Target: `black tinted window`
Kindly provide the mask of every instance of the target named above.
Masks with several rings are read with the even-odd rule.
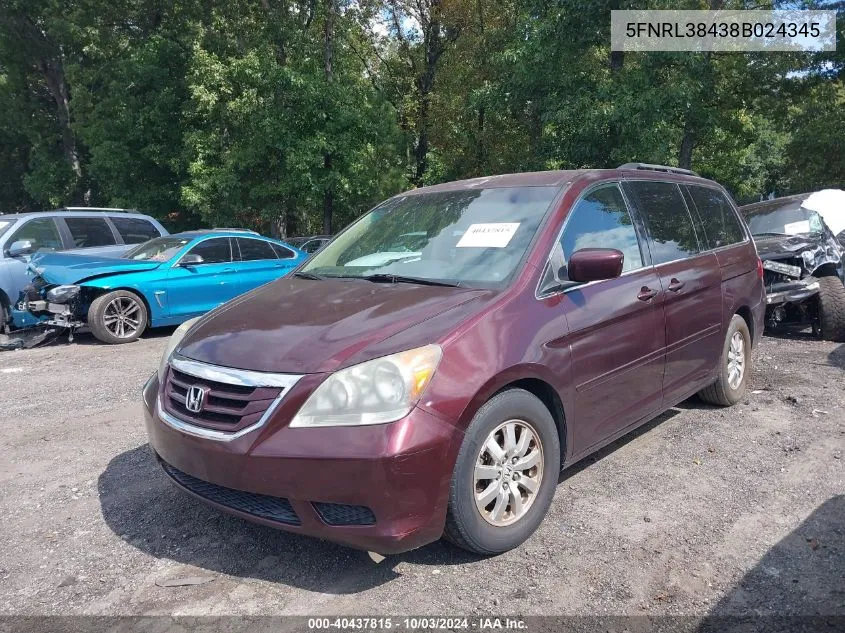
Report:
[[[280,259],[290,259],[296,257],[296,253],[293,251],[280,245],[274,243],[270,243],[271,246],[276,256]]]
[[[200,255],[203,259],[203,263],[223,263],[230,262],[232,258],[230,243],[229,238],[216,238],[203,241],[189,251],[191,254]]]
[[[112,217],[111,219],[116,228],[126,244],[138,244],[159,237],[160,233],[152,223],[146,220],[138,218],[120,217]]]
[[[744,241],[745,236],[739,220],[731,205],[722,192],[716,189],[697,186],[689,186],[688,189],[704,225],[704,230],[711,248],[716,248]]]
[[[629,183],[636,197],[639,209],[647,226],[651,238],[650,245],[653,265],[686,258],[697,254],[700,250],[692,220],[678,186],[673,183],[636,181]]]
[[[37,250],[43,248],[48,249],[61,250],[63,247],[55,222],[50,218],[39,218],[27,222],[12,235],[7,242],[6,247],[11,247],[14,242],[18,241],[27,240],[31,241]]]
[[[319,240],[311,240],[306,242],[300,247],[304,252],[309,253],[313,253],[320,249],[326,242],[328,240],[317,239]]]
[[[593,191],[577,203],[570,213],[560,242],[567,260],[576,250],[584,248],[613,248],[623,252],[623,271],[633,270],[642,267],[642,258],[637,235],[623,197],[618,187],[614,185]]]
[[[116,241],[107,221],[103,218],[66,217],[65,221],[73,239],[76,248],[81,248],[116,245]]]
[[[247,261],[271,259],[276,259],[276,256],[269,243],[261,240],[242,238],[237,238],[237,240],[240,251],[241,261]]]

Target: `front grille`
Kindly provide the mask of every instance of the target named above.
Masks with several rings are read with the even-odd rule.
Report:
[[[203,498],[231,509],[257,517],[289,525],[301,525],[300,519],[287,499],[236,490],[201,480],[189,475],[162,461],[162,466],[167,474],[181,486]]]
[[[166,411],[177,418],[189,424],[221,431],[235,432],[257,423],[281,394],[283,389],[276,387],[259,387],[236,385],[200,378],[170,367],[165,382],[163,404]],[[202,409],[199,413],[189,412],[185,405],[188,391],[192,386],[198,386],[209,391]]]
[[[333,526],[356,525],[373,525],[375,522],[375,517],[371,509],[364,506],[314,502],[313,506],[325,523]]]

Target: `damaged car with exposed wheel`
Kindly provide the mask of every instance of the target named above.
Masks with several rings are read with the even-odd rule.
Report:
[[[813,203],[813,194],[801,194],[747,205],[741,208],[753,237],[764,269],[764,281],[767,293],[766,326],[771,329],[790,327],[812,327],[814,334],[822,339],[841,342],[845,340],[845,272],[843,268],[845,250]]]
[[[16,309],[27,311],[39,319],[42,325],[64,328],[71,332],[86,327],[102,342],[116,344],[134,341],[149,327],[172,326],[203,314],[242,294],[285,275],[306,259],[306,254],[285,244],[250,231],[225,229],[187,232],[152,239],[128,251],[118,258],[50,253],[35,256],[29,266],[35,276],[31,285],[23,292]]]

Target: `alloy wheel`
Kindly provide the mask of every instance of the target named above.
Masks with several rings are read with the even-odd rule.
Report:
[[[478,455],[473,475],[474,497],[478,511],[487,522],[498,527],[513,524],[526,514],[536,498],[543,477],[543,448],[538,434],[527,421],[512,419],[501,424],[489,434]]]
[[[728,383],[731,389],[737,389],[742,382],[745,369],[745,340],[741,332],[736,331],[731,337],[729,346],[727,367],[728,371]]]
[[[106,307],[103,314],[103,323],[110,333],[119,339],[130,338],[136,334],[140,326],[141,311],[141,307],[137,301],[129,297],[115,297]]]

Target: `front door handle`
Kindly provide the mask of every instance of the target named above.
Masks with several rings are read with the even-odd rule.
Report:
[[[680,291],[685,285],[685,283],[675,278],[672,278],[668,286],[668,290],[676,293]]]
[[[650,288],[647,286],[643,286],[637,296],[638,299],[642,301],[648,301],[654,298],[658,293],[658,291]]]

